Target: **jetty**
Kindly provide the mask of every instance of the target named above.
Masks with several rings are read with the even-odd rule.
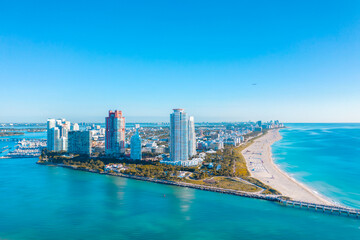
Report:
[[[347,216],[352,217],[360,218],[360,209],[357,209],[339,206],[333,205],[327,205],[317,204],[299,201],[289,200],[287,200],[279,198],[278,200],[280,204],[285,205],[283,206],[288,206],[296,208],[312,210],[319,212],[334,214]]]

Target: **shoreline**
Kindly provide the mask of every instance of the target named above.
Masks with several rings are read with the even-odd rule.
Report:
[[[313,190],[309,187],[290,176],[290,175],[279,167],[274,161],[272,154],[272,150],[271,146],[282,138],[279,132],[279,128],[275,130],[271,130],[266,134],[253,142],[250,146],[244,149],[242,153],[246,161],[247,167],[252,177],[257,179],[277,190],[283,195],[297,201],[336,206],[341,206],[339,204]]]
[[[101,172],[96,170],[81,168],[74,166],[62,164],[55,164],[51,163],[37,162],[36,164],[48,166],[60,167],[80,171],[99,174],[100,175],[106,175],[116,177],[127,178],[140,181],[149,182],[160,184],[171,185],[177,187],[181,187],[190,188],[198,190],[220,193],[237,196],[249,198],[265,200],[271,202],[284,206],[288,206],[298,208],[302,208],[314,210],[315,212],[319,210],[324,213],[332,213],[359,218],[360,214],[360,210],[353,208],[345,207],[340,205],[330,204],[327,202],[320,202],[316,203],[307,201],[288,200],[284,194],[280,195],[267,195],[259,193],[255,193],[237,190],[209,186],[190,183],[159,179],[119,173]]]
[[[137,180],[152,182],[156,183],[197,189],[202,190],[222,193],[240,196],[261,199],[276,202],[281,202],[285,199],[289,199],[306,203],[318,204],[322,205],[338,207],[346,207],[342,205],[324,197],[304,184],[296,180],[274,163],[272,156],[272,150],[271,146],[282,138],[279,132],[279,129],[273,129],[255,139],[251,144],[241,151],[246,163],[246,166],[250,174],[250,176],[278,191],[281,195],[268,195],[259,193],[255,193],[238,190],[229,189],[179,181],[165,180],[154,178],[131,175],[120,173],[100,172],[95,170],[87,169],[69,165],[48,163],[44,162],[38,162],[36,164],[52,166],[56,166],[105,175],[129,178]]]
[[[171,185],[177,187],[182,187],[189,188],[206,191],[231,195],[243,197],[263,200],[275,203],[284,206],[288,206],[298,208],[302,208],[303,205],[307,210],[311,209],[317,212],[319,208],[322,213],[334,213],[340,215],[359,218],[360,214],[359,209],[350,208],[339,206],[329,205],[325,204],[325,205],[302,202],[290,201],[285,200],[283,195],[266,195],[236,190],[234,190],[195,184],[168,180],[164,180],[153,178],[143,177],[134,175],[130,175],[119,173],[100,172],[94,170],[84,169],[72,166],[62,164],[42,163],[37,162],[36,164],[48,166],[57,167],[67,168],[73,170],[99,174],[100,175],[106,175],[116,177],[127,178],[140,181],[156,183],[158,184]]]
[[[100,174],[101,175],[107,175],[116,177],[120,177],[143,181],[175,186],[191,188],[195,189],[221,193],[245,197],[265,200],[275,202],[280,202],[282,195],[267,195],[255,193],[236,190],[222,188],[196,184],[190,183],[173,181],[139,176],[120,173],[100,172],[94,170],[84,169],[72,166],[62,164],[46,163],[41,163],[37,162],[36,164],[48,166],[62,167],[74,170],[87,172]]]

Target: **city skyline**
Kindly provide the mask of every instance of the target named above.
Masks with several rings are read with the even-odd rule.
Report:
[[[0,1],[0,239],[22,240],[27,239],[45,240],[82,239],[162,240],[173,239],[205,240],[266,239],[358,239],[360,234],[360,70],[360,0],[297,0],[293,1],[205,0],[169,0],[31,1]]]
[[[197,115],[197,121],[239,121],[280,119],[284,122],[360,122],[360,112],[352,110],[360,108],[359,88],[360,42],[359,1],[325,2],[302,1],[298,4],[279,2],[249,2],[229,1],[225,4],[219,4],[215,1],[170,3],[164,1],[148,2],[144,1],[120,3],[113,1],[106,1],[100,5],[92,3],[83,4],[63,1],[60,6],[50,2],[43,2],[35,7],[27,2],[18,3],[4,2],[0,4],[0,21],[6,23],[0,26],[0,69],[1,89],[0,122],[44,122],[49,115],[55,118],[62,116],[75,122],[82,120],[100,123],[105,109],[121,109],[127,113],[129,121],[140,122],[147,118],[151,121],[166,121],[169,109],[180,106]]]

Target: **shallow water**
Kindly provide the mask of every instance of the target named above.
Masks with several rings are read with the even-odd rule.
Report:
[[[296,179],[307,184],[316,191],[338,202],[348,206],[360,208],[360,124],[288,124],[289,128],[280,131],[283,138],[273,145],[273,155],[275,163],[279,164],[282,169],[289,173]]]

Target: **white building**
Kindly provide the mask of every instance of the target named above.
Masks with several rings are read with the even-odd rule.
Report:
[[[160,163],[172,165],[178,166],[182,166],[189,167],[196,166],[202,163],[203,161],[203,159],[201,158],[194,158],[194,159],[183,161],[179,161],[165,160],[161,160]]]
[[[196,154],[196,143],[195,132],[194,119],[193,117],[187,118],[187,115],[184,109],[173,109],[174,113],[170,114],[170,140],[169,144],[170,150],[170,160],[165,160],[161,161],[162,163],[183,166],[194,166],[200,163],[198,160],[188,160]]]
[[[184,109],[173,109],[174,111],[170,116],[170,159],[174,161],[185,161],[189,159],[189,153],[188,146],[189,148],[188,137],[188,122],[187,115],[184,111]]]
[[[71,128],[72,131],[79,131],[79,125],[76,123],[74,123]]]
[[[189,146],[188,148],[189,152],[189,156],[190,158],[196,155],[196,137],[195,132],[194,117],[192,116],[189,117],[188,128],[188,138]]]
[[[47,149],[50,151],[67,151],[68,143],[68,133],[70,129],[70,122],[65,120],[66,119],[57,119],[59,120],[52,119],[48,119],[47,124]]]

